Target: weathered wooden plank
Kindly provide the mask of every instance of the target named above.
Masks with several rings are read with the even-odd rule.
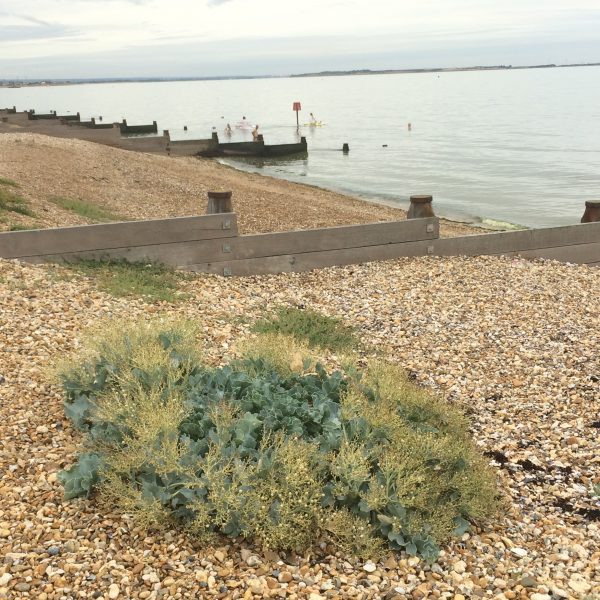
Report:
[[[231,257],[229,250],[229,238],[217,238],[209,240],[199,240],[142,246],[96,250],[81,252],[48,254],[26,257],[20,259],[32,263],[49,262],[71,262],[82,259],[93,260],[124,259],[130,262],[150,261],[157,262],[173,267],[185,268],[188,264],[203,261],[211,261],[218,262]]]
[[[513,253],[526,258],[546,258],[566,262],[583,264],[592,263],[600,261],[600,242],[589,244],[581,244],[524,251]]]
[[[313,252],[260,257],[255,258],[188,265],[186,269],[198,272],[216,273],[223,275],[253,275],[286,272],[299,272],[326,267],[361,263],[379,260],[386,260],[401,257],[426,255],[433,251],[435,241],[427,240],[411,242]]]
[[[355,248],[439,238],[439,220],[436,218],[373,223],[358,225],[265,234],[241,236],[232,243],[232,259],[242,259],[348,248]]]
[[[141,152],[166,152],[167,146],[169,142],[169,138],[165,136],[153,136],[151,137],[125,138],[121,138],[120,142],[120,146],[125,149],[138,151]]]
[[[237,222],[235,213],[224,214],[133,222],[127,222],[16,232],[0,233],[0,256],[7,258],[16,258],[55,254],[61,254],[130,247],[219,238],[230,238],[237,235]]]
[[[512,252],[591,243],[600,241],[600,223],[589,223],[563,227],[514,231],[510,232],[490,233],[480,235],[441,239],[436,246],[436,254],[444,256],[459,255],[480,255],[503,254]]]

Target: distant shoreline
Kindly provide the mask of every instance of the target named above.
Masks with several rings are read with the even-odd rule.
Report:
[[[394,69],[377,70],[365,69],[356,70],[328,71],[283,75],[266,75],[246,76],[238,75],[203,77],[152,77],[94,78],[85,79],[79,78],[15,79],[0,78],[0,88],[13,88],[47,86],[57,86],[91,84],[112,83],[130,83],[135,82],[142,83],[165,82],[200,81],[242,80],[247,79],[275,79],[313,77],[329,77],[359,75],[440,73],[459,72],[513,70],[585,67],[600,67],[600,61],[591,63],[553,64],[525,65],[521,66],[505,65],[483,66]]]

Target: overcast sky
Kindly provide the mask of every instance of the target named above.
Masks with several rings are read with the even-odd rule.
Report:
[[[421,67],[591,62],[600,62],[600,0],[0,0],[0,78],[29,78],[276,75],[327,70],[374,69],[397,69]]]

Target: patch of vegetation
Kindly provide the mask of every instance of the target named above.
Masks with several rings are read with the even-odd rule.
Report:
[[[108,505],[133,515],[144,526],[182,527],[206,542],[218,534],[234,537],[243,536],[274,549],[304,549],[325,534],[346,552],[372,558],[388,547],[435,561],[441,543],[468,530],[471,522],[493,514],[498,496],[489,466],[470,441],[464,416],[451,406],[411,384],[399,368],[379,361],[361,373],[352,368],[329,373],[310,353],[307,343],[295,349],[293,339],[274,333],[235,362],[220,368],[205,367],[195,349],[196,330],[187,323],[147,322],[142,324],[113,324],[86,342],[82,354],[58,370],[65,393],[65,412],[76,427],[86,432],[86,451],[75,466],[59,474],[67,499],[97,492]]]
[[[340,319],[330,317],[310,309],[302,309],[287,307],[280,307],[273,317],[262,319],[256,322],[253,330],[259,333],[279,333],[290,336],[300,341],[306,341],[311,347],[326,348],[335,352],[345,352],[356,351],[361,345],[354,329],[343,324]]]
[[[180,282],[185,276],[161,264],[144,262],[130,263],[122,259],[96,261],[90,260],[82,260],[65,265],[93,279],[100,289],[118,297],[140,297],[149,301],[159,301],[174,302],[185,299],[185,295],[178,291]]]
[[[26,216],[35,217],[35,213],[28,207],[25,199],[11,190],[0,188],[0,212],[12,212]]]
[[[107,210],[93,203],[80,199],[75,199],[64,197],[51,197],[49,201],[64,209],[68,210],[90,220],[99,222],[118,221],[125,220],[122,216]]]
[[[14,181],[10,179],[2,177],[0,177],[0,185],[2,185],[14,187],[19,187],[17,183]]]
[[[35,226],[31,226],[13,223],[9,226],[8,231],[22,231],[36,229],[36,227]]]

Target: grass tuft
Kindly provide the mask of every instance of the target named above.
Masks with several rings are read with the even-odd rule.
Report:
[[[17,183],[14,181],[10,179],[2,177],[0,177],[0,185],[2,185],[14,187],[19,187]]]
[[[28,230],[37,229],[37,227],[35,226],[31,226],[13,223],[9,226],[8,231],[24,231]]]
[[[255,332],[263,334],[270,333],[281,334],[293,337],[299,341],[305,341],[312,348],[328,349],[334,352],[349,352],[356,351],[362,346],[353,328],[344,325],[340,319],[327,316],[311,309],[302,309],[287,307],[279,307],[274,316],[257,321],[253,329]]]
[[[118,297],[140,297],[149,301],[165,301],[171,303],[185,299],[186,295],[178,291],[180,282],[185,276],[163,265],[156,263],[130,263],[122,259],[100,261],[85,260],[69,263],[68,267],[93,279],[101,290]]]
[[[102,222],[113,221],[120,221],[125,219],[122,216],[107,210],[93,203],[80,199],[75,199],[64,197],[51,197],[49,201],[64,209],[68,210],[90,220]]]
[[[35,213],[29,209],[25,199],[11,190],[4,189],[0,187],[0,212],[12,212],[26,216],[35,217]]]

